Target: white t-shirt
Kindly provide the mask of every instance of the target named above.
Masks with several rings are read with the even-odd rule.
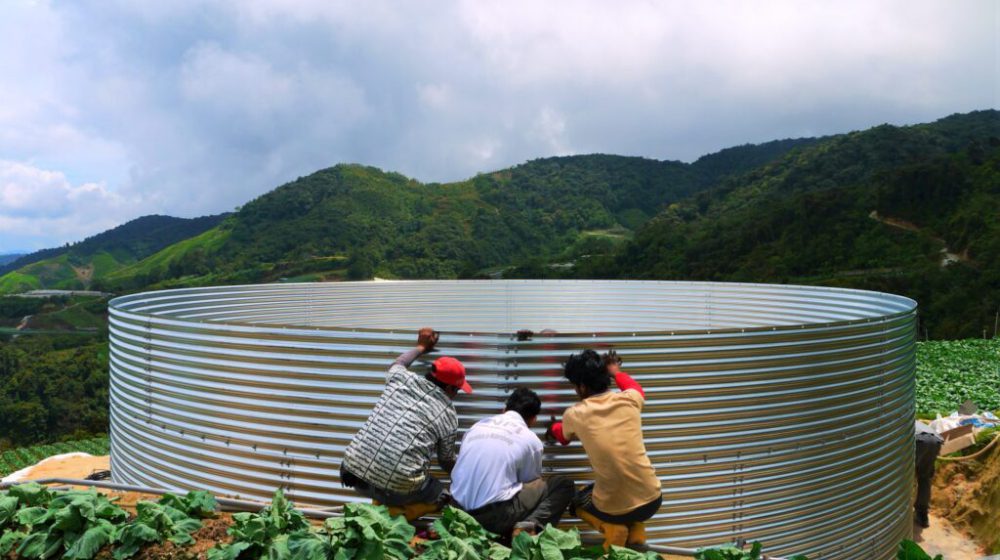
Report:
[[[452,473],[451,493],[457,502],[466,510],[474,510],[491,503],[505,501],[514,497],[522,489],[522,483],[529,482],[541,476],[543,445],[539,438],[530,430],[519,413],[510,411],[477,422],[463,437],[456,465]]]

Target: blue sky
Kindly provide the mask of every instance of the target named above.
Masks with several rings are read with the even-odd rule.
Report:
[[[400,172],[423,181],[451,181],[544,156],[600,152],[689,161],[727,146],[773,139],[847,132],[883,123],[909,124],[1000,105],[1000,1],[605,2],[601,1],[408,2],[304,0],[40,1],[6,0],[0,26],[0,252],[47,247],[78,240],[144,214],[157,213],[188,217],[227,211],[287,181],[340,162],[358,162]]]

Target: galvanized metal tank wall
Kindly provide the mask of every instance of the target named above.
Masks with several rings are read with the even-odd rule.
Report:
[[[542,394],[545,415],[561,413],[576,397],[561,376],[561,361],[581,348],[618,349],[627,371],[643,384],[648,399],[643,415],[646,445],[664,487],[664,507],[647,526],[652,543],[692,547],[759,538],[771,554],[807,553],[812,558],[890,558],[898,541],[909,533],[913,458],[913,419],[915,302],[895,295],[803,286],[667,282],[559,281],[421,281],[264,285],[159,291],[117,298],[111,302],[111,415],[112,471],[116,481],[179,489],[196,487],[247,498],[265,498],[281,486],[300,504],[329,505],[359,499],[338,483],[341,454],[381,392],[386,366],[415,342],[415,329],[428,324],[443,332],[437,355],[454,355],[466,363],[475,393],[455,401],[462,427],[501,410],[507,393],[523,384]],[[588,466],[581,446],[547,448],[545,469],[588,480]],[[513,333],[521,329],[558,331],[520,342]]]

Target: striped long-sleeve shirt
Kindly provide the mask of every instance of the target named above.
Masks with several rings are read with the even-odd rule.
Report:
[[[385,389],[366,422],[346,450],[343,464],[347,470],[376,488],[402,494],[417,492],[425,482],[432,454],[436,453],[440,462],[455,460],[455,444],[458,426],[457,415],[451,400],[441,389],[425,378],[416,374],[400,363],[396,363],[389,370]]]

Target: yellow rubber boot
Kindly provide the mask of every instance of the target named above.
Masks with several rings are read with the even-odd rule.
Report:
[[[629,546],[640,546],[646,544],[646,534],[644,522],[638,522],[628,525],[628,535],[626,543]]]
[[[612,545],[624,547],[629,536],[629,527],[624,525],[609,523],[601,520],[592,514],[582,509],[577,509],[577,516],[598,531],[604,536],[603,548],[608,551]]]
[[[387,506],[389,514],[393,517],[403,515],[409,523],[425,515],[439,511],[441,506],[434,503],[413,503],[402,506]],[[383,505],[378,500],[372,500],[372,505]]]
[[[407,521],[411,522],[425,515],[436,512],[441,510],[441,506],[436,503],[414,503],[405,505],[402,509],[403,513]]]

